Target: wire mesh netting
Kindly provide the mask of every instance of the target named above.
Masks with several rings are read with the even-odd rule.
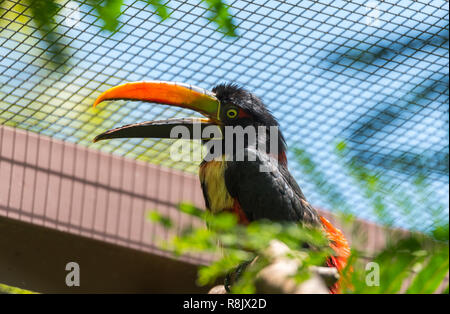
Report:
[[[0,123],[118,154],[140,159],[189,172],[196,172],[197,162],[174,161],[169,158],[170,140],[139,139],[107,141],[92,144],[94,136],[110,128],[134,122],[195,115],[191,112],[160,105],[119,101],[101,105],[99,110],[90,108],[96,97],[107,88],[129,81],[150,80],[180,81],[210,89],[220,82],[236,82],[261,97],[279,121],[289,147],[290,168],[310,202],[325,209],[338,210],[317,188],[298,160],[295,149],[300,149],[309,155],[322,173],[328,185],[333,186],[349,205],[351,212],[364,219],[378,220],[367,198],[335,154],[336,141],[345,141],[351,155],[369,168],[381,172],[393,186],[401,185],[407,196],[416,201],[410,210],[415,219],[411,220],[399,211],[390,213],[395,226],[427,230],[440,220],[448,220],[448,160],[449,138],[448,115],[448,2],[443,0],[406,1],[402,0],[374,1],[228,1],[237,29],[238,38],[228,38],[216,30],[216,26],[205,18],[205,8],[196,2],[170,1],[166,4],[173,11],[169,19],[162,22],[143,1],[125,1],[119,29],[113,34],[102,31],[102,25],[91,6],[82,1],[60,1],[55,32],[65,46],[64,51],[71,59],[63,66],[53,67],[51,60],[56,57],[31,19],[29,8],[19,1],[1,1],[3,6],[0,37]],[[413,182],[418,174],[425,178],[427,192],[423,195],[416,194]],[[433,214],[427,207],[430,202],[440,205]],[[429,202],[420,202],[425,197]]]

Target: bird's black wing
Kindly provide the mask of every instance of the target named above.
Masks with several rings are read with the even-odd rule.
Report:
[[[277,221],[296,221],[315,224],[319,222],[319,218],[317,212],[309,204],[305,199],[301,190],[295,180],[289,172],[286,165],[278,164],[275,159],[264,153],[259,152],[246,147],[244,155],[246,161],[228,161],[225,173],[225,184],[231,196],[237,199],[247,217],[251,221],[261,219],[267,219]],[[255,161],[247,161],[251,154],[253,154]]]

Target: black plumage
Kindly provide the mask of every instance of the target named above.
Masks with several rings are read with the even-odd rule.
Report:
[[[233,150],[233,157],[231,161],[226,161],[223,174],[226,188],[230,196],[238,201],[241,209],[249,221],[264,219],[276,221],[294,221],[315,224],[319,222],[319,217],[316,210],[312,208],[306,200],[300,188],[288,170],[285,153],[286,145],[281,132],[278,128],[278,152],[277,156],[270,155],[264,151],[256,150],[257,146],[245,145],[243,155],[245,161],[236,161],[237,150]],[[220,101],[223,113],[230,107],[236,106],[246,112],[243,116],[236,119],[227,119],[225,115],[221,113],[224,126],[234,126],[238,125],[245,126],[251,125],[255,127],[262,126],[278,126],[277,121],[259,98],[234,84],[222,84],[217,86],[213,90]],[[207,185],[210,183],[206,180],[202,180],[202,187],[207,208],[210,206]],[[266,148],[270,147],[270,137],[266,136]],[[248,157],[252,155],[253,161]]]
[[[288,170],[286,165],[275,162],[274,158],[267,155],[261,152],[253,151],[256,156],[256,161],[228,161],[225,172],[225,184],[231,196],[237,199],[241,207],[249,221],[264,219],[276,221],[295,221],[314,224],[319,223],[319,218],[317,213],[309,204],[306,200],[300,188]],[[266,167],[272,167],[271,171],[261,171],[261,166]],[[250,149],[246,148],[245,154],[247,158]]]

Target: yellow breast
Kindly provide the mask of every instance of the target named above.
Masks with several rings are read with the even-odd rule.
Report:
[[[234,201],[230,195],[225,185],[224,174],[226,163],[223,161],[218,161],[214,160],[209,162],[203,163],[200,168],[199,174],[200,176],[200,180],[204,186],[206,195],[208,199],[209,205],[211,212],[216,213],[224,210],[225,209],[232,209]]]

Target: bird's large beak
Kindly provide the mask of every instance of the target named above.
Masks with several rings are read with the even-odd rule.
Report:
[[[107,100],[137,100],[175,106],[194,110],[204,115],[207,118],[196,118],[174,119],[159,121],[152,121],[133,124],[110,130],[97,136],[94,140],[95,143],[100,140],[116,138],[171,138],[171,132],[175,126],[185,126],[190,130],[190,134],[194,134],[193,129],[194,125],[200,125],[202,131],[207,126],[220,124],[219,114],[220,112],[220,101],[215,97],[214,93],[198,87],[187,84],[170,82],[156,81],[149,81],[145,82],[135,82],[123,84],[112,88],[102,93],[96,100],[93,106],[95,107],[101,102]]]

